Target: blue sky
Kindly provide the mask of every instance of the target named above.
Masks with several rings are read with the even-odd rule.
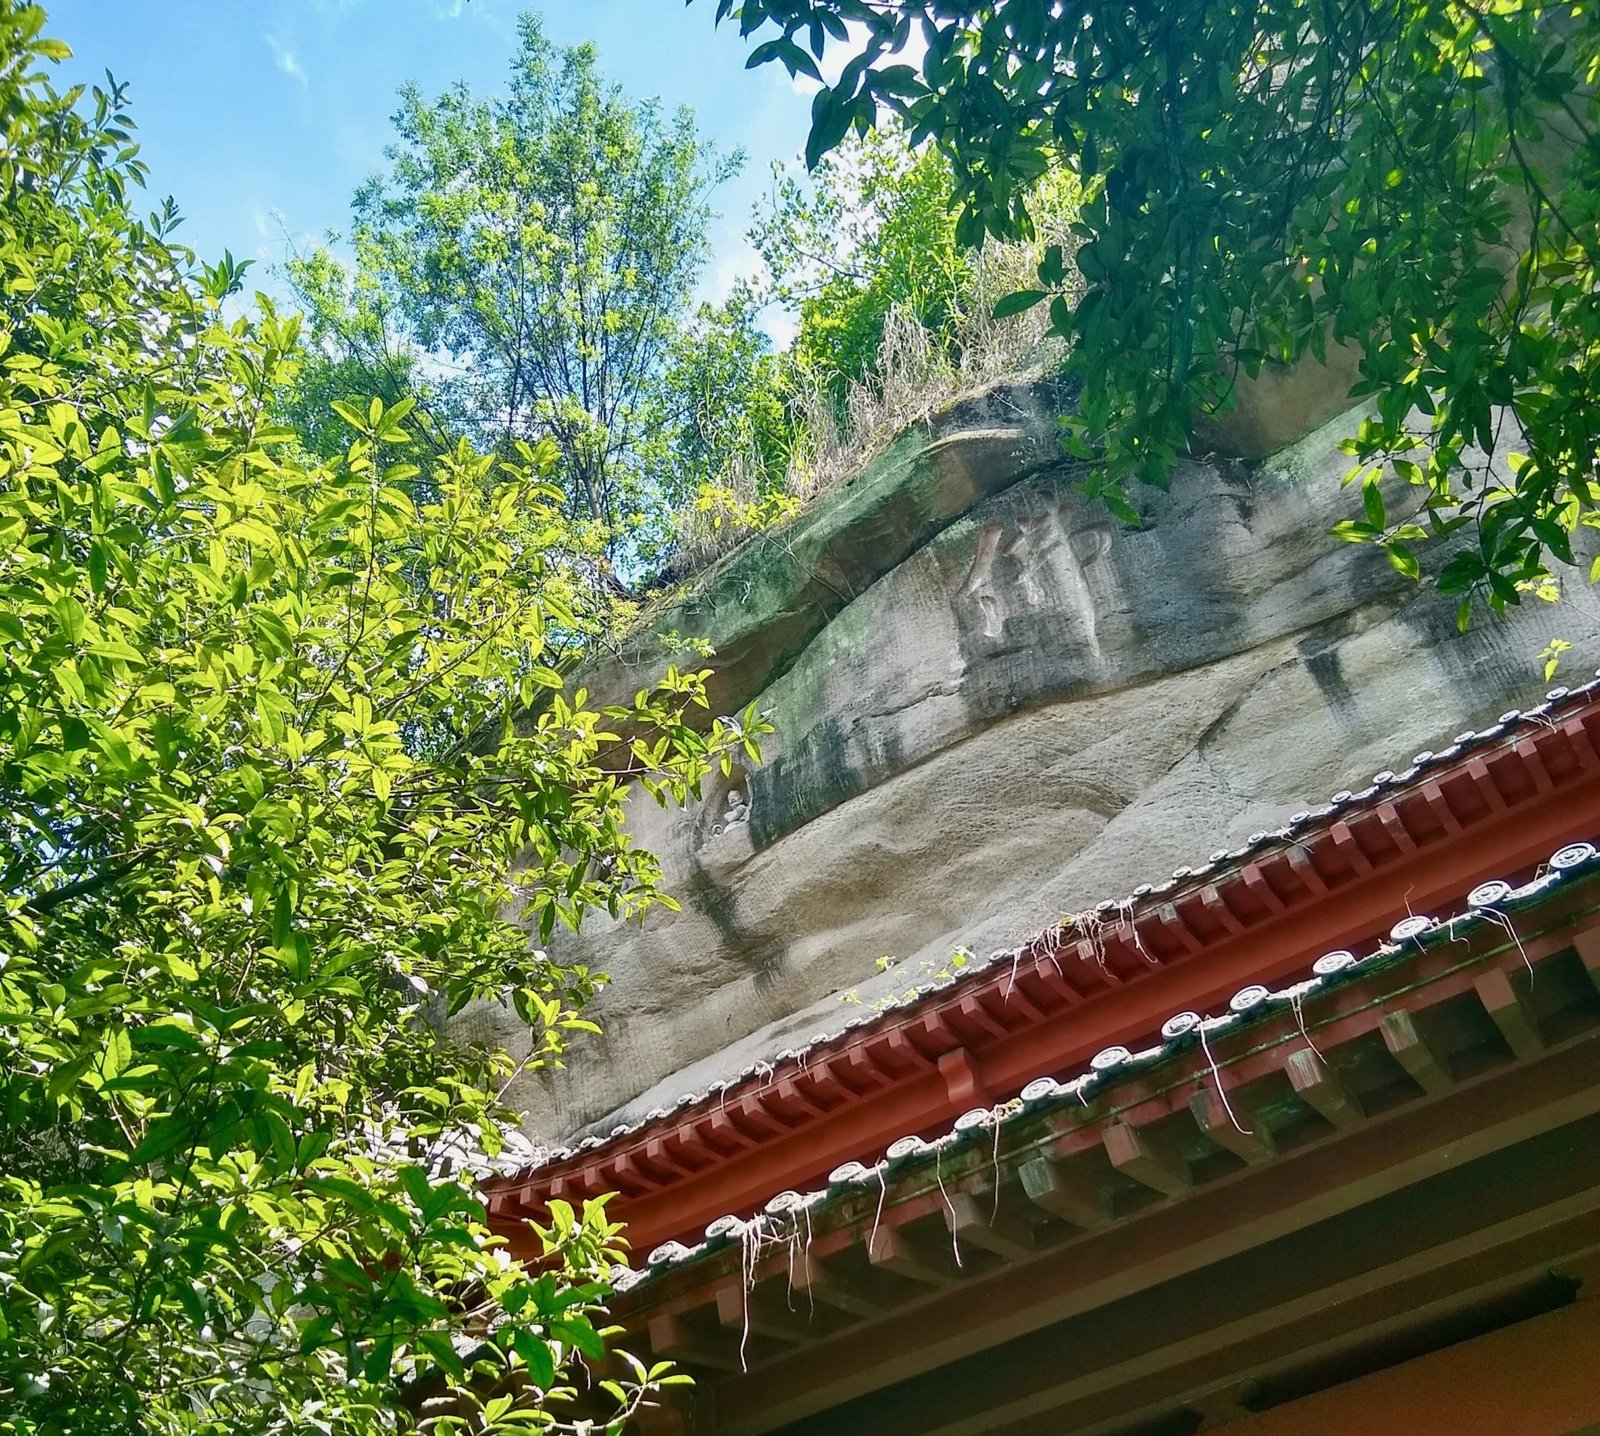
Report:
[[[182,235],[205,258],[225,250],[257,260],[256,287],[275,288],[263,270],[283,257],[286,232],[300,243],[344,227],[354,186],[382,164],[398,86],[414,80],[430,95],[463,78],[479,93],[498,92],[504,85],[519,11],[537,9],[556,44],[596,41],[604,73],[634,96],[659,96],[667,106],[690,105],[704,134],[748,154],[744,172],[716,192],[712,260],[702,288],[713,298],[753,262],[743,237],[751,207],[770,187],[770,161],[792,159],[804,144],[810,102],[777,66],[743,69],[748,50],[732,27],[713,27],[716,0],[550,0],[541,6],[518,0],[46,0],[50,34],[71,44],[75,57],[61,67],[64,82],[98,79],[107,68],[129,84],[153,198],[173,194],[187,218]]]

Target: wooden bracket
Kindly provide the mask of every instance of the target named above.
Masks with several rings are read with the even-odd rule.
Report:
[[[893,1227],[880,1226],[872,1236],[868,1249],[868,1259],[874,1267],[922,1284],[943,1287],[960,1281],[961,1272],[953,1266],[953,1252],[945,1257],[935,1256]]]
[[[1532,1016],[1516,993],[1508,974],[1502,970],[1494,969],[1477,978],[1474,985],[1478,998],[1515,1056],[1519,1058],[1531,1056],[1540,1050],[1543,1044]]]
[[[1192,1095],[1188,1106],[1200,1131],[1217,1145],[1255,1166],[1271,1160],[1277,1152],[1275,1140],[1259,1112],[1249,1110],[1237,1095],[1230,1104],[1225,1102],[1221,1093],[1214,1086],[1206,1086]]]
[[[792,1289],[798,1300],[825,1305],[853,1316],[870,1317],[880,1314],[884,1309],[883,1304],[862,1292],[857,1284],[847,1283],[837,1277],[821,1262],[813,1258],[798,1261],[793,1272]]]
[[[953,1105],[959,1107],[975,1107],[987,1104],[987,1097],[978,1070],[970,1055],[965,1049],[958,1047],[939,1055],[936,1066],[945,1084],[947,1096]]]
[[[1574,947],[1595,986],[1600,989],[1600,927],[1592,927],[1574,935]]]
[[[1310,1048],[1304,1048],[1287,1055],[1285,1069],[1295,1093],[1336,1128],[1349,1128],[1364,1120],[1364,1115],[1354,1097],[1347,1090],[1342,1082]]]
[[[1104,1197],[1095,1185],[1070,1173],[1063,1164],[1044,1157],[1035,1157],[1022,1165],[1019,1172],[1025,1194],[1040,1209],[1070,1224],[1087,1230],[1105,1225],[1109,1219]]]
[[[717,1293],[716,1309],[719,1322],[725,1330],[742,1333],[747,1330],[752,1334],[793,1343],[801,1343],[812,1339],[819,1333],[812,1329],[806,1309],[791,1310],[759,1289],[747,1291],[740,1285],[722,1287]]]
[[[1454,1083],[1451,1075],[1419,1032],[1410,1013],[1401,1008],[1385,1014],[1380,1020],[1379,1029],[1388,1050],[1425,1093],[1433,1094],[1446,1090]]]
[[[648,1324],[649,1344],[655,1356],[687,1365],[725,1371],[741,1370],[740,1356],[721,1333],[708,1334],[691,1327],[679,1316],[663,1314],[651,1317]]]
[[[1103,1143],[1113,1166],[1119,1171],[1145,1186],[1167,1196],[1176,1196],[1188,1191],[1193,1184],[1185,1164],[1152,1150],[1135,1127],[1119,1122],[1108,1125],[1103,1136]]]
[[[957,1240],[1010,1261],[1021,1260],[1033,1254],[1034,1244],[1031,1231],[1024,1223],[1009,1215],[996,1214],[989,1204],[983,1203],[968,1193],[953,1193],[945,1211],[946,1225]]]

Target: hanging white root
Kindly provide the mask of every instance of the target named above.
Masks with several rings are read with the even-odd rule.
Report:
[[[942,1149],[936,1149],[936,1182],[950,1218],[949,1224],[954,1258],[958,1270],[963,1266],[955,1222],[955,1211],[942,1179]]]
[[[1254,1135],[1253,1130],[1244,1128],[1233,1111],[1224,1087],[1220,1068],[1210,1052],[1206,1034],[1206,1025],[1203,1020],[1198,1028],[1202,1050],[1210,1069],[1219,1097],[1230,1122],[1241,1135],[1249,1136]]]
[[[874,1169],[880,1185],[880,1194],[877,1204],[873,1223],[868,1244],[869,1253],[874,1247],[886,1197],[886,1178],[883,1166],[879,1164]]]
[[[1001,1186],[998,1156],[1000,1137],[1001,1120],[999,1111],[997,1110],[991,1114],[994,1140],[991,1154],[992,1182],[994,1195],[991,1213],[991,1226],[997,1220]]]
[[[1530,995],[1535,975],[1535,971],[1530,958],[1508,914],[1494,907],[1487,907],[1480,910],[1485,917],[1494,922],[1503,929],[1516,947],[1527,969],[1530,979]]]
[[[1326,1062],[1322,1054],[1309,1034],[1303,1012],[1303,995],[1297,992],[1290,1000],[1291,1008],[1295,1016],[1300,1034],[1310,1049],[1317,1057],[1319,1061]]]

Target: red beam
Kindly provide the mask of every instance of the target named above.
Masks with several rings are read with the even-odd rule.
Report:
[[[1600,832],[1600,766],[1589,727],[1600,729],[1600,714],[1587,708],[1380,804],[1354,813],[1242,868],[1108,926],[1099,942],[1041,939],[1008,963],[875,1030],[838,1039],[764,1087],[714,1099],[611,1145],[506,1184],[514,1198],[501,1220],[511,1236],[521,1213],[537,1214],[557,1185],[574,1192],[624,1188],[615,1212],[627,1219],[635,1246],[646,1250],[670,1236],[693,1240],[708,1221],[727,1212],[748,1212],[777,1190],[814,1183],[841,1161],[874,1157],[899,1136],[942,1129],[981,1094],[1007,1095],[1038,1075],[1075,1072],[1103,1047],[1140,1041],[1177,1010],[1218,1011],[1241,987],[1298,979],[1322,951],[1369,942],[1405,911],[1451,912],[1474,883],[1530,869],[1562,843]],[[940,1076],[940,1059],[961,1048],[986,1019],[989,1030],[952,1084]],[[1051,996],[1053,1011],[1006,1006],[1005,991],[1013,985]],[[1436,834],[1402,816],[1408,795],[1437,821]],[[1217,936],[1200,938],[1195,919]]]

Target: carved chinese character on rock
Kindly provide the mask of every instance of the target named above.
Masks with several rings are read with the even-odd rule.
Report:
[[[1045,611],[1053,605],[1071,608],[1083,616],[1092,642],[1094,628],[1093,607],[1082,572],[1106,551],[1110,542],[1110,527],[1097,523],[1074,529],[1060,501],[1046,503],[1039,511],[1021,514],[1010,526],[996,522],[985,523],[978,532],[972,565],[954,596],[957,603],[976,602],[986,638],[1001,639],[1008,620],[1023,613]]]

